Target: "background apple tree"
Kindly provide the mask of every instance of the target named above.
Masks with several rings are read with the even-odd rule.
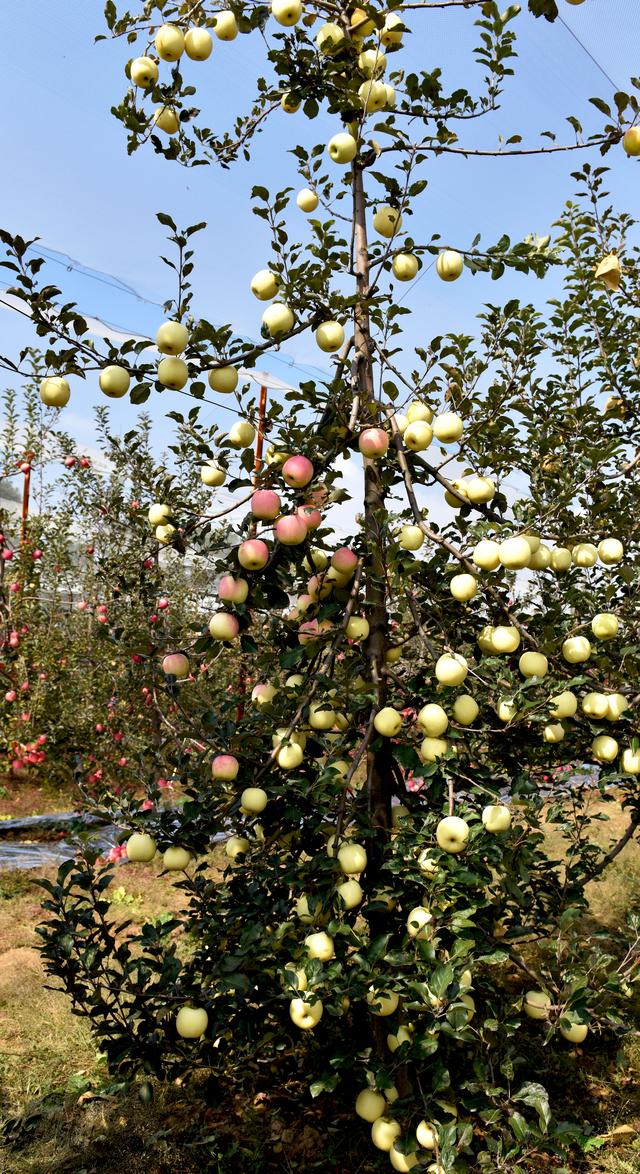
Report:
[[[150,862],[158,848],[185,895],[184,914],[128,938],[105,919],[110,872],[88,858],[64,868],[49,892],[42,950],[80,1012],[88,1015],[113,1068],[167,1077],[205,1068],[231,1081],[349,1104],[346,1126],[371,1136],[371,1168],[527,1169],[571,1144],[572,1127],[557,1122],[540,1075],[540,1048],[594,1047],[624,1029],[624,1008],[640,964],[636,928],[625,942],[585,938],[586,890],[622,849],[638,825],[637,429],[639,403],[635,334],[638,262],[632,221],[607,207],[604,168],[590,161],[573,174],[578,191],[550,237],[494,243],[413,239],[410,214],[443,153],[497,156],[555,152],[640,154],[637,98],[618,92],[614,110],[594,98],[602,128],[588,136],[572,115],[570,143],[547,131],[542,147],[512,138],[491,153],[466,146],[463,124],[496,110],[514,62],[517,7],[452,0],[360,9],[292,0],[222,9],[204,2],[106,9],[107,29],[139,54],[125,66],[131,85],[115,113],[126,127],[130,152],[145,144],[184,164],[234,162],[273,118],[295,115],[300,191],[253,188],[254,211],[265,223],[265,261],[251,288],[266,306],[259,344],[196,315],[190,283],[199,221],[182,231],[165,212],[176,288],[155,342],[96,343],[79,311],[41,280],[25,240],[3,233],[14,289],[46,344],[43,401],[64,408],[75,378],[99,378],[105,394],[173,404],[175,470],[145,499],[149,521],[144,559],[169,546],[201,567],[208,621],[140,651],[140,672],[152,673],[168,719],[155,751],[170,759],[183,801],[143,811],[137,801],[107,803],[127,833],[129,859]],[[405,352],[401,287],[435,262],[429,296],[446,297],[447,283],[480,270],[499,278],[507,267],[537,276],[562,266],[561,290],[546,315],[519,301],[479,308],[476,338],[452,331]],[[205,127],[193,84],[211,51],[217,39],[265,35],[266,66],[250,110],[227,131]],[[428,37],[429,9],[459,6],[477,25],[483,89],[445,93],[439,71],[403,74],[403,41]],[[265,415],[243,374],[265,352],[308,329],[333,361],[329,375],[269,399]],[[629,810],[623,839],[602,850],[592,836],[594,795]],[[330,507],[347,498],[344,458],[362,467],[362,495],[353,502],[352,534],[335,540]],[[198,708],[189,678],[205,659],[214,668],[210,697]],[[226,836],[225,876],[216,879],[207,852],[215,834]],[[313,121],[321,110],[335,121],[329,143],[308,143]],[[238,417],[227,428],[205,422],[204,403]],[[555,20],[554,0],[530,0],[531,13]],[[586,776],[589,786],[555,785],[562,771]],[[558,825],[565,844],[562,856],[549,845],[549,824]],[[310,240],[295,242],[299,214],[309,214]],[[222,493],[203,509],[201,482]]]

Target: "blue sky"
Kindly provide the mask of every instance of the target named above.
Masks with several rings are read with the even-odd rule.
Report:
[[[41,237],[43,245],[103,274],[99,281],[52,262],[47,273],[85,313],[137,333],[154,334],[163,312],[155,305],[174,293],[159,257],[164,240],[154,212],[168,210],[179,225],[207,219],[210,228],[199,236],[195,310],[215,322],[232,321],[240,333],[257,337],[262,307],[248,292],[250,277],[269,260],[265,225],[250,214],[249,190],[256,181],[273,189],[298,183],[289,150],[298,136],[307,146],[329,137],[337,128],[325,117],[309,123],[300,116],[277,115],[257,141],[252,161],[225,172],[212,167],[185,170],[143,149],[129,159],[123,130],[108,110],[125,90],[124,65],[131,52],[122,40],[94,45],[93,34],[103,31],[102,0],[26,0],[3,11],[4,45],[12,47],[4,61],[5,109],[1,137],[5,166],[0,221],[12,231]],[[517,19],[519,60],[505,96],[503,111],[474,127],[474,145],[494,146],[498,134],[518,134],[537,143],[540,130],[552,129],[565,139],[564,115],[572,113],[595,125],[586,99],[594,94],[610,99],[613,88],[571,34],[572,29],[621,89],[637,67],[637,0],[587,0],[577,8],[560,0],[563,22],[551,26],[524,13]],[[528,160],[437,160],[428,166],[429,185],[410,227],[415,238],[438,230],[447,242],[465,247],[479,231],[487,244],[506,231],[516,240],[529,232],[545,233],[572,192],[577,155]],[[554,292],[553,277],[542,283],[508,274],[499,284],[467,274],[453,286],[443,286],[431,271],[418,283],[406,302],[415,311],[406,329],[409,346],[446,330],[473,331],[473,319],[485,301],[503,301],[515,296],[542,302]],[[207,125],[220,129],[247,105],[252,79],[263,70],[263,42],[256,36],[216,44],[208,63],[189,62]],[[442,66],[446,86],[473,85],[481,79],[469,53],[476,40],[470,12],[413,14],[406,50],[395,59],[408,70]],[[91,405],[104,401],[95,386],[75,381],[73,400],[63,422],[83,446],[92,445]],[[617,206],[634,211],[640,171],[619,149],[607,157],[613,172],[608,185]],[[281,379],[295,380],[293,362],[315,367],[323,363],[312,338],[302,337],[262,363]],[[3,310],[0,314],[0,350],[11,355],[33,338],[25,321]],[[114,422],[124,430],[134,423],[138,409],[124,401],[113,408]],[[305,218],[292,208],[291,225],[304,239]],[[155,416],[171,407],[165,397],[150,402]],[[111,286],[109,275],[133,288],[140,298]],[[169,435],[160,423],[160,440]]]

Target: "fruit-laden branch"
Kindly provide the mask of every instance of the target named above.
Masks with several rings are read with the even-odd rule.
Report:
[[[430,541],[444,549],[456,559],[475,579],[477,570],[473,563],[456,547],[448,540],[428,526],[424,520],[416,496],[410,471],[402,443],[402,438],[392,409],[388,409],[387,415],[392,428],[393,438],[408,500],[416,524]],[[513,614],[498,592],[490,584],[480,581],[481,589],[490,597],[521,635],[532,647],[537,648],[538,643],[528,630]]]

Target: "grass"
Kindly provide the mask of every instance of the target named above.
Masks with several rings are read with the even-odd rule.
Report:
[[[196,1103],[179,1084],[157,1086],[152,1104],[142,1104],[135,1088],[124,1093],[107,1072],[83,1019],[72,1015],[66,995],[46,988],[36,944],[35,928],[41,916],[40,893],[27,873],[0,873],[0,1116],[5,1118],[5,1145],[0,1134],[0,1168],[4,1174],[117,1174],[155,1174],[215,1170],[223,1174],[266,1174],[270,1171],[338,1171],[342,1174],[365,1174],[380,1167],[351,1125],[353,1154],[344,1151],[344,1122],[327,1122],[324,1116],[332,1106],[321,1098],[301,1111],[295,1100],[267,1098],[206,1087]],[[564,1117],[594,1122],[602,1140],[570,1169],[591,1174],[640,1174],[640,1035],[628,1034],[615,1052],[585,1049],[560,1051],[549,1075]],[[179,907],[185,897],[153,865],[118,868],[111,890],[113,914],[139,922],[158,919]],[[592,922],[613,931],[623,925],[629,907],[640,907],[640,844],[631,841],[590,895]],[[614,802],[596,809],[610,818],[595,825],[596,838],[607,846],[622,834],[627,819]],[[562,851],[562,836],[553,826],[547,831],[552,849]],[[552,1162],[544,1167],[553,1174]]]

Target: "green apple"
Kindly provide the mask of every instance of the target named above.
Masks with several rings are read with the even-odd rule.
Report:
[[[207,60],[211,54],[213,46],[211,35],[206,29],[198,27],[193,27],[186,32],[184,40],[184,48],[187,55],[191,60],[200,61]]]
[[[462,694],[455,700],[453,708],[453,714],[456,721],[463,726],[469,726],[475,721],[479,714],[479,707],[472,695]]]
[[[552,1006],[552,1000],[545,992],[537,990],[530,990],[524,995],[523,1009],[529,1018],[537,1020],[543,1020],[548,1019]]]
[[[40,398],[46,406],[60,408],[65,406],[69,402],[70,394],[70,386],[65,378],[54,376],[50,376],[41,381],[39,389]]]
[[[349,132],[341,132],[332,137],[327,146],[327,151],[333,162],[341,165],[345,165],[351,162],[355,157],[357,153],[357,141]]]
[[[449,724],[449,720],[447,715],[443,708],[437,703],[429,703],[420,709],[417,716],[417,722],[426,735],[433,737],[437,737],[445,732]]]
[[[136,87],[143,88],[149,88],[157,82],[159,73],[157,64],[155,60],[147,56],[141,56],[131,61],[130,68],[130,74],[132,82]]]
[[[323,1004],[319,998],[312,998],[310,995],[310,1002],[300,997],[292,999],[290,1003],[290,1017],[293,1023],[302,1030],[312,1030],[318,1023],[322,1017],[323,1011]]]
[[[180,28],[171,24],[164,24],[157,31],[154,42],[156,51],[161,59],[168,62],[174,62],[178,60],[183,53],[185,45],[184,36]]]
[[[332,959],[335,955],[334,942],[330,935],[323,931],[319,931],[308,935],[305,939],[305,944],[307,951],[309,957],[317,959],[324,962]]]
[[[172,390],[182,390],[188,381],[189,375],[187,364],[180,358],[167,357],[161,360],[158,365],[157,374],[157,378],[158,382]]]
[[[232,41],[238,36],[238,28],[235,16],[230,10],[223,10],[215,15],[214,32],[218,39],[225,41]]]
[[[529,544],[524,536],[515,536],[500,543],[499,553],[500,557],[500,561],[505,568],[511,570],[524,568],[528,566],[530,561],[532,552]]]
[[[299,209],[306,213],[313,212],[318,206],[319,198],[316,192],[309,188],[304,188],[299,191],[296,197],[296,202]]]
[[[296,25],[301,18],[303,11],[303,7],[302,0],[271,0],[271,12],[275,20],[281,25],[285,27],[290,27]]]
[[[436,829],[436,839],[439,846],[442,850],[450,854],[457,854],[463,851],[466,847],[469,839],[470,829],[466,821],[456,816],[447,816],[440,820]]]
[[[332,353],[338,351],[344,343],[345,339],[345,333],[341,324],[335,321],[328,321],[323,323],[316,329],[315,334],[316,341],[320,349],[326,353]]]
[[[148,833],[133,833],[127,841],[126,846],[127,858],[132,862],[148,863],[153,860],[156,853],[157,848],[155,840]]]
[[[588,1025],[573,1020],[569,1026],[565,1027],[561,1021],[559,1028],[560,1034],[569,1042],[575,1044],[579,1044],[583,1043],[588,1033]],[[569,1018],[567,1015],[565,1018]]]
[[[166,849],[163,855],[163,866],[165,870],[172,871],[185,871],[193,858],[192,853],[186,849],[178,846],[174,846]]]
[[[494,540],[482,539],[475,547],[472,553],[473,562],[481,569],[494,570],[500,565],[500,544]]]
[[[273,302],[264,312],[262,316],[262,323],[272,338],[279,339],[290,332],[293,328],[295,320],[293,312],[287,304],[279,302]]]
[[[201,479],[204,484],[210,487],[219,487],[223,485],[226,479],[226,472],[216,464],[215,460],[211,460],[202,466],[200,473]]]
[[[390,1118],[384,1117],[380,1117],[372,1123],[371,1135],[374,1146],[383,1151],[389,1152],[393,1143],[401,1135],[401,1128],[398,1122]]]
[[[382,205],[376,211],[373,218],[373,226],[375,231],[381,236],[388,239],[392,238],[401,228],[402,220],[400,210],[388,205]]]
[[[445,653],[438,658],[435,667],[435,674],[439,682],[448,686],[456,686],[462,684],[468,673],[468,663],[463,655],[456,653]]]
[[[180,124],[179,119],[175,111],[169,107],[165,106],[156,108],[153,114],[153,122],[158,129],[170,135],[174,135],[178,132]]]
[[[341,845],[337,854],[338,862],[343,873],[347,875],[359,874],[364,871],[367,865],[367,854],[365,848],[361,845],[353,842],[350,840]]]
[[[600,542],[597,549],[599,557],[603,564],[608,565],[613,565],[619,563],[622,559],[624,555],[624,549],[623,545],[618,539],[612,538],[607,538]]]
[[[591,652],[591,645],[588,639],[582,636],[569,637],[563,642],[562,649],[562,653],[563,657],[567,662],[572,664],[585,662],[589,659]]]
[[[402,281],[410,281],[414,279],[417,274],[419,267],[419,263],[418,258],[414,255],[406,252],[402,252],[395,255],[392,262],[392,270],[397,280]]]
[[[512,817],[510,808],[501,804],[486,805],[482,812],[482,821],[483,825],[487,831],[493,834],[501,834],[507,831],[511,825]]]
[[[262,269],[255,274],[251,281],[250,285],[251,291],[258,300],[268,301],[275,297],[281,284],[278,276],[268,269]]]
[[[392,707],[387,706],[378,711],[374,719],[374,726],[377,732],[386,737],[395,737],[399,732],[402,726],[402,717],[399,712]]]
[[[548,671],[548,659],[544,654],[533,651],[527,651],[522,654],[519,659],[519,667],[521,674],[525,677],[544,677]]]
[[[255,815],[259,814],[267,807],[268,797],[267,793],[261,787],[250,787],[243,790],[241,797],[241,808],[245,814]]]
[[[130,384],[130,377],[125,368],[117,365],[109,365],[101,371],[99,378],[99,385],[102,392],[110,398],[120,398],[127,394]]]
[[[474,598],[478,591],[478,583],[476,579],[473,575],[466,573],[462,573],[453,576],[450,583],[450,591],[452,596],[457,600],[463,602],[467,602]]]
[[[189,1039],[196,1039],[200,1038],[205,1034],[208,1024],[208,1015],[206,1009],[189,1006],[183,1006],[178,1012],[176,1018],[176,1031],[182,1038]]]
[[[438,257],[436,263],[436,272],[441,279],[447,282],[453,282],[461,275],[464,265],[464,260],[461,254],[453,250],[444,250]]]
[[[171,507],[163,503],[155,503],[150,506],[148,513],[148,520],[151,526],[155,526],[163,524],[169,521],[172,515]]]
[[[212,369],[208,373],[208,382],[211,389],[219,393],[229,394],[236,390],[239,378],[238,371],[232,366],[226,365]]]
[[[372,1123],[382,1116],[386,1110],[387,1104],[384,1096],[380,1093],[371,1089],[365,1089],[359,1093],[355,1103],[355,1110],[357,1115],[369,1123]]]

